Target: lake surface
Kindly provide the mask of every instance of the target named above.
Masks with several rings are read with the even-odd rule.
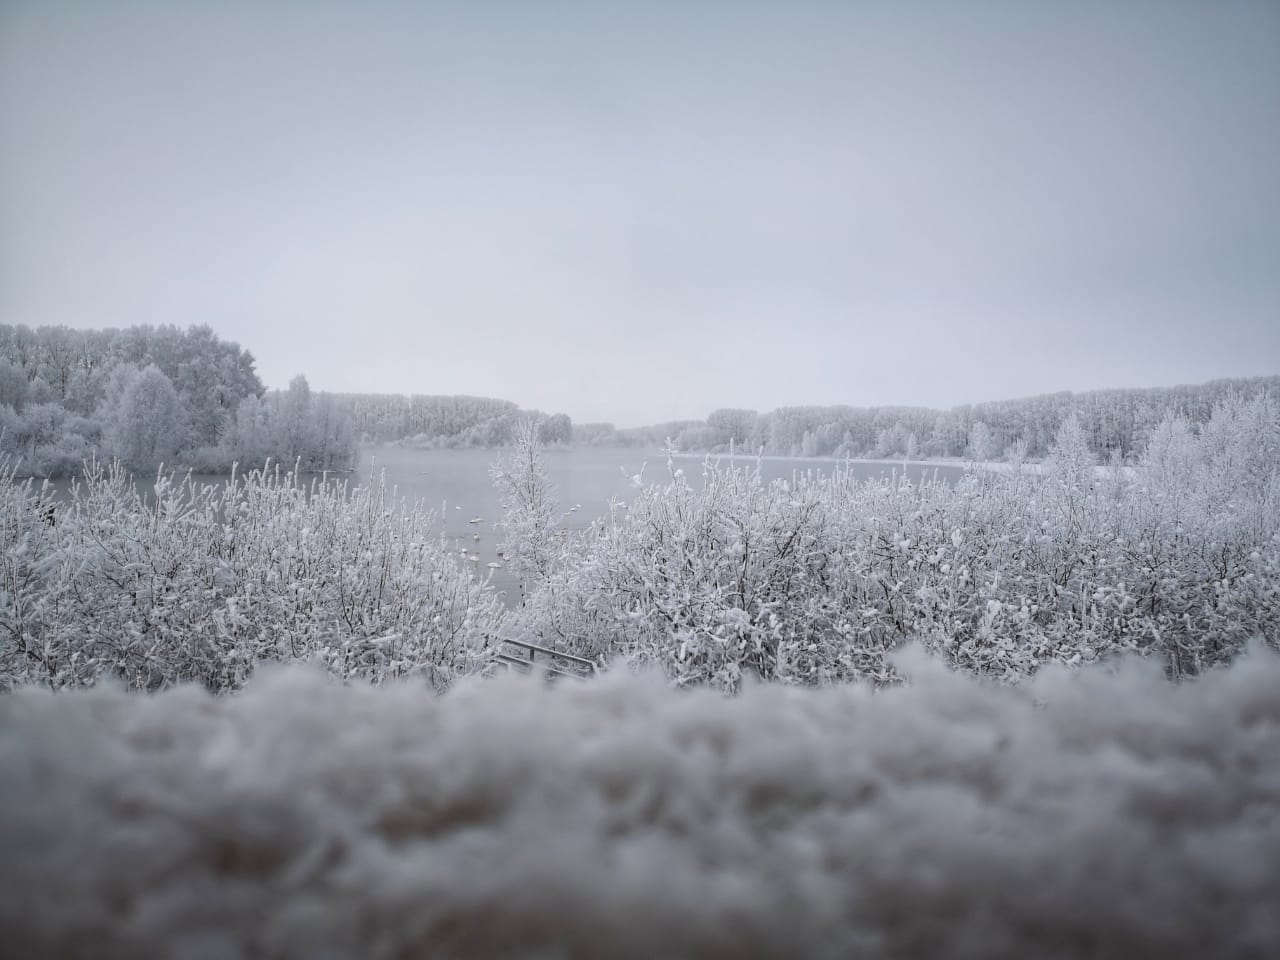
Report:
[[[491,568],[486,564],[500,562],[493,524],[501,515],[500,496],[489,477],[489,468],[505,451],[488,449],[456,450],[423,450],[386,446],[362,449],[355,472],[346,478],[353,484],[363,484],[382,473],[397,498],[420,502],[439,516],[449,547],[475,566],[478,577],[492,575],[494,587],[507,593],[509,602],[518,602],[519,584],[503,567]],[[642,474],[644,484],[664,483],[670,478],[666,453],[656,450],[586,448],[544,450],[543,457],[564,527],[578,531],[606,514],[611,499],[628,502],[638,489],[632,478]],[[767,457],[758,462],[765,482],[807,472],[827,474],[844,462]],[[913,481],[935,477],[951,483],[963,475],[963,467],[911,464],[905,468]],[[886,477],[904,470],[903,462],[853,462],[847,467],[864,478]],[[692,485],[701,485],[703,455],[676,456],[673,466],[684,471]],[[71,482],[64,479],[53,484],[55,496],[65,496]],[[738,456],[732,462],[755,467],[757,458]],[[197,478],[210,483],[225,480],[222,474]],[[711,458],[728,464],[729,456]]]
[[[489,478],[489,467],[504,452],[497,450],[417,450],[395,447],[363,448],[353,482],[362,483],[383,470],[389,487],[395,486],[398,497],[421,501],[440,516],[448,543],[486,575],[491,569],[494,585],[513,600],[518,597],[519,583],[503,568],[488,568],[487,563],[500,563],[492,523],[501,516],[500,496]],[[666,482],[670,477],[666,453],[656,450],[587,448],[543,450],[543,457],[564,527],[579,531],[607,513],[611,499],[628,502],[638,489],[632,479],[640,474],[645,484]],[[766,481],[787,478],[806,471],[828,474],[839,464],[833,460],[771,459],[760,460],[761,477]],[[932,467],[916,464],[907,467],[909,477],[918,482],[922,476],[953,482],[964,474],[961,466]],[[848,467],[863,478],[887,477],[904,469],[901,462],[851,462]],[[684,471],[691,484],[698,486],[702,483],[701,465],[705,455],[676,456],[671,465]],[[756,458],[739,456],[732,462],[754,467]],[[730,457],[711,458],[728,464]]]
[[[478,516],[488,523],[500,516],[500,496],[489,477],[489,468],[504,452],[497,450],[417,450],[393,447],[363,448],[352,483],[362,483],[382,471],[389,487],[394,486],[398,497],[419,501],[442,514],[448,536],[473,535],[469,520]],[[560,510],[573,513],[563,519],[571,529],[582,529],[606,513],[610,499],[628,501],[638,488],[632,479],[641,474],[644,484],[667,482],[670,476],[665,452],[607,448],[543,450],[543,458]],[[828,474],[839,464],[833,460],[767,459],[760,461],[761,475],[766,482],[809,471]],[[887,477],[903,470],[903,463],[854,462],[849,467],[862,478]],[[703,455],[677,456],[672,463],[696,486],[700,484]],[[938,478],[952,482],[963,474],[963,467],[936,467]],[[932,479],[936,468],[916,465],[907,468],[913,481],[925,475]],[[737,457],[733,463],[755,467],[754,457]],[[712,458],[729,464],[729,457]]]

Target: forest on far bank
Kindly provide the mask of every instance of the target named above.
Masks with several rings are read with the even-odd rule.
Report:
[[[304,374],[296,376],[285,390],[268,391],[257,374],[253,354],[236,343],[219,338],[208,326],[138,326],[122,329],[82,330],[61,326],[0,325],[0,451],[21,476],[55,477],[79,474],[86,460],[118,460],[134,472],[151,472],[161,465],[206,473],[224,472],[234,464],[260,466],[269,459],[310,472],[349,470],[354,466],[359,443],[394,443],[422,447],[497,447],[507,445],[521,419],[535,419],[544,443],[563,445],[572,441],[573,429],[568,415],[523,410],[510,401],[468,396],[414,396],[313,392]]]
[[[358,444],[395,444],[425,449],[510,447],[523,420],[535,420],[543,445],[674,447],[683,452],[726,452],[813,457],[1040,459],[1047,455],[1056,433],[1069,417],[1077,419],[1096,462],[1134,462],[1163,420],[1174,415],[1194,425],[1207,423],[1215,407],[1233,397],[1280,399],[1280,376],[1222,379],[1198,385],[1053,394],[959,406],[946,411],[919,407],[788,406],[767,412],[728,408],[713,411],[705,418],[621,429],[607,422],[574,423],[567,414],[526,409],[509,400],[472,396],[332,393],[312,390],[304,375],[295,376],[286,390],[268,391],[255,371],[251,352],[219,337],[207,326],[141,326],[110,330],[79,330],[61,326],[0,325],[0,450],[21,475],[51,477],[77,474],[88,459],[118,460],[134,471],[153,471],[161,464],[208,474],[273,460],[313,472],[353,468]]]
[[[295,377],[286,391],[267,392],[256,372],[252,355],[236,343],[220,339],[209,327],[144,326],[107,330],[74,330],[63,326],[39,327],[0,325],[0,455],[8,455],[19,474],[52,477],[78,474],[88,459],[117,460],[133,471],[153,471],[161,464],[209,472],[228,470],[233,463],[261,463],[272,457],[310,470],[341,469],[352,466],[356,445],[349,418],[328,393],[313,394],[304,376]]]
[[[802,457],[905,458],[963,457],[982,461],[1046,457],[1061,424],[1074,415],[1097,462],[1104,463],[1118,456],[1124,463],[1134,462],[1164,419],[1172,414],[1196,425],[1208,422],[1215,407],[1234,396],[1280,398],[1280,376],[1220,379],[1197,385],[1058,393],[956,406],[948,410],[898,406],[788,406],[764,413],[749,409],[723,408],[711,412],[705,420],[677,421],[621,430],[608,423],[585,423],[574,426],[574,442],[591,445],[664,446],[669,439],[681,452],[724,453],[734,448],[743,453]]]

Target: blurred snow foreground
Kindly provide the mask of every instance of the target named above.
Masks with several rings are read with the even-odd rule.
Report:
[[[263,668],[236,696],[218,697],[192,684],[141,697],[114,685],[57,693],[30,687],[0,699],[0,927],[8,957],[398,957],[442,956],[637,957],[1280,957],[1280,656],[1256,643],[1232,664],[1171,685],[1156,662],[1128,660],[1071,672],[1054,666],[1013,687],[952,671],[914,649],[896,664],[909,683],[876,691],[864,685],[807,689],[755,684],[733,699],[711,690],[674,690],[659,677],[619,671],[588,684],[548,685],[517,676],[465,680],[438,698],[411,684],[342,685],[313,667]]]

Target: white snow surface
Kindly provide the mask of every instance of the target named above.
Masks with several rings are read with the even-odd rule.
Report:
[[[477,957],[1277,957],[1280,945],[1280,655],[1254,647],[1232,665],[1180,685],[1167,682],[1152,663],[1120,662],[1069,673],[1052,667],[1019,687],[999,687],[952,672],[912,650],[900,667],[911,683],[895,689],[751,687],[734,699],[707,690],[675,691],[655,677],[621,673],[558,688],[520,677],[467,681],[441,697],[412,685],[344,686],[302,666],[263,669],[241,693],[217,698],[189,685],[151,696],[104,688],[56,693],[24,689],[0,699],[0,953],[14,957],[336,958]]]

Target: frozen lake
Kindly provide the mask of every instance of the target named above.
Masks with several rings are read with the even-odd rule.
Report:
[[[388,486],[394,486],[399,497],[421,501],[440,515],[447,540],[455,550],[472,558],[481,573],[488,573],[487,563],[499,561],[492,523],[501,515],[500,497],[489,477],[489,467],[503,452],[489,449],[459,450],[417,450],[398,447],[363,448],[354,481],[362,483],[378,471],[385,471]],[[628,501],[637,489],[632,479],[643,470],[644,483],[663,483],[669,479],[667,456],[660,450],[584,448],[544,450],[543,455],[563,524],[570,529],[583,529],[606,513],[611,499]],[[760,463],[762,477],[767,481],[809,471],[828,473],[837,465],[834,460],[764,459]],[[887,476],[903,469],[902,463],[853,463],[849,467],[867,478]],[[700,484],[703,455],[678,456],[673,464],[684,471],[692,484]],[[519,585],[502,569],[493,570],[494,585],[514,596]],[[954,482],[964,472],[960,466],[936,467],[938,478]],[[922,474],[932,478],[936,468],[917,465],[907,468],[912,479],[918,481]],[[735,463],[755,465],[754,457],[736,457]],[[483,517],[483,523],[471,524],[470,520]]]
[[[395,447],[363,448],[353,482],[362,483],[383,470],[389,486],[395,486],[398,497],[421,501],[442,514],[448,537],[470,539],[474,534],[471,518],[484,517],[486,527],[501,514],[500,497],[489,477],[489,468],[503,453],[498,450],[417,450]],[[669,478],[667,457],[662,451],[606,448],[544,449],[543,456],[560,511],[572,513],[562,519],[570,529],[583,529],[606,512],[611,499],[627,500],[637,490],[632,478],[642,473],[645,484],[666,482]],[[807,471],[829,473],[838,464],[832,460],[764,459],[760,463],[762,476],[767,482]],[[866,477],[885,477],[904,469],[901,463],[853,462],[850,469]],[[684,471],[691,483],[700,484],[703,455],[677,456],[673,465]],[[939,478],[951,481],[962,475],[962,467],[936,467]],[[935,467],[909,466],[911,479],[918,481],[923,473],[932,479]],[[756,458],[736,457],[736,464],[755,466]],[[712,458],[729,463],[729,457]]]
[[[425,450],[388,446],[362,448],[355,472],[346,478],[353,484],[363,484],[381,471],[398,498],[421,502],[439,516],[449,547],[475,564],[478,576],[492,575],[495,587],[508,593],[511,603],[518,600],[518,584],[503,568],[491,569],[486,564],[499,561],[493,524],[501,515],[500,496],[489,478],[489,468],[504,452],[497,449]],[[644,483],[663,483],[669,479],[666,454],[659,450],[606,448],[546,449],[543,454],[563,526],[579,531],[606,513],[611,499],[626,501],[638,490],[632,479],[643,471]],[[776,458],[760,460],[761,476],[767,481],[790,477],[800,472],[831,473],[837,461]],[[916,464],[906,467],[913,482],[936,476],[951,483],[964,473],[960,466],[930,466]],[[902,462],[854,462],[848,467],[866,478],[885,477],[904,469]],[[700,484],[703,454],[676,457],[674,463],[695,485]],[[65,497],[71,481],[61,480],[52,483],[56,497]],[[734,462],[754,466],[756,458],[738,456]],[[226,478],[219,474],[197,478],[212,483]],[[712,459],[729,462],[727,456]]]

